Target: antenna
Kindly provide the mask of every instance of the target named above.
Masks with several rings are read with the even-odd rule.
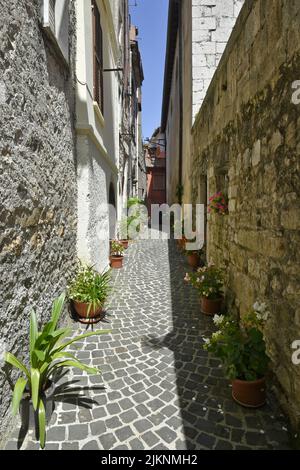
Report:
[[[135,0],[135,1],[134,5],[130,4],[132,5],[129,4],[129,7],[137,7],[138,6],[137,1],[138,0]]]

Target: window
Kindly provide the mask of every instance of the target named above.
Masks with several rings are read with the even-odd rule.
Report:
[[[92,0],[93,20],[93,49],[94,61],[93,59],[94,67],[94,99],[98,104],[103,115],[104,112],[104,104],[103,81],[103,36],[101,24],[101,19],[99,10],[96,4],[95,0]]]
[[[165,189],[165,175],[163,174],[154,174],[153,177],[153,190],[162,191],[166,190]]]
[[[69,60],[69,0],[43,0],[42,5],[42,25],[46,33],[51,40],[56,50],[64,59],[68,64]]]

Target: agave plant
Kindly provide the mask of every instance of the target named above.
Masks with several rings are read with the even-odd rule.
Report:
[[[44,401],[44,392],[53,376],[53,374],[63,368],[73,367],[78,368],[90,374],[97,374],[101,371],[96,368],[89,367],[82,363],[72,354],[65,350],[72,344],[90,336],[109,333],[109,330],[99,330],[83,334],[63,343],[63,338],[67,337],[71,332],[71,328],[56,328],[62,311],[65,300],[65,294],[63,294],[53,302],[51,319],[39,333],[38,328],[38,324],[36,315],[34,311],[31,312],[30,325],[30,341],[29,368],[15,356],[9,352],[5,353],[5,361],[12,366],[20,370],[24,375],[17,380],[15,385],[12,400],[12,411],[14,415],[18,412],[20,404],[26,388],[28,389],[31,396],[33,408],[37,413],[38,417],[40,445],[44,449],[46,434],[46,415]]]

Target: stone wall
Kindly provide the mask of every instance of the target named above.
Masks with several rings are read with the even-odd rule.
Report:
[[[70,0],[70,28],[71,56],[70,68],[63,64],[54,47],[44,34],[40,24],[40,1],[0,0],[0,123],[0,195],[1,199],[0,216],[0,269],[1,273],[0,298],[0,322],[1,354],[5,348],[21,357],[26,355],[28,344],[29,312],[31,307],[35,307],[42,322],[48,319],[52,300],[66,288],[66,281],[73,269],[76,257],[76,172],[73,121],[74,117],[74,85],[73,81],[75,29],[74,2]],[[11,420],[9,409],[11,394],[7,378],[1,372],[0,377],[0,441],[4,441],[8,424]]]
[[[193,122],[200,108],[212,78],[224,51],[233,28],[242,6],[245,0],[188,0],[192,2],[192,56],[193,78],[193,95],[192,99],[193,107]]]
[[[300,424],[300,367],[292,364],[292,342],[300,338],[300,298],[299,294],[300,228],[299,190],[300,184],[299,160],[300,142],[300,105],[293,103],[293,82],[300,79],[300,2],[296,0],[283,1],[275,0],[246,0],[229,42],[196,120],[193,130],[193,155],[192,184],[193,202],[207,202],[206,198],[216,191],[223,191],[229,195],[229,214],[225,216],[212,215],[208,223],[208,258],[225,268],[227,289],[226,300],[228,310],[244,314],[256,299],[267,301],[272,313],[267,326],[268,347],[276,380],[276,390],[284,407],[295,426]]]

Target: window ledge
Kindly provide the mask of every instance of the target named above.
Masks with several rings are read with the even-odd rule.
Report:
[[[93,101],[93,103],[94,111],[99,121],[101,126],[104,127],[105,125],[105,121],[103,115],[97,102],[95,101]]]

